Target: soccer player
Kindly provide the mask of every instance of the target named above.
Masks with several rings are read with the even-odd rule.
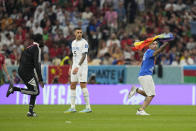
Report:
[[[87,113],[92,112],[89,101],[89,94],[87,88],[86,89],[87,83],[88,65],[87,59],[88,47],[88,43],[86,40],[82,38],[82,32],[81,28],[75,28],[74,31],[75,36],[75,40],[72,43],[72,44],[73,62],[71,70],[71,108],[66,111],[65,112],[65,113],[72,112],[76,112],[75,106],[76,90],[76,86],[78,82],[79,82],[82,89],[83,94],[85,102],[86,102],[86,108],[83,110],[79,112],[82,112]]]
[[[39,79],[39,82],[42,88],[44,87],[41,71],[41,47],[43,47],[43,44],[42,35],[38,34],[34,36],[34,42],[23,51],[20,60],[20,62],[18,70],[19,75],[24,82],[27,88],[27,89],[15,87],[11,83],[10,85],[7,92],[6,96],[8,97],[11,94],[15,92],[13,91],[18,91],[24,94],[30,95],[29,111],[27,114],[28,117],[34,117],[38,115],[33,111],[33,109],[35,104],[36,98],[39,94],[39,87],[38,82]],[[34,70],[35,68],[38,78],[38,81],[34,72]]]
[[[144,96],[145,96],[145,100],[141,107],[137,110],[136,115],[151,115],[145,112],[146,107],[150,104],[155,95],[155,86],[152,77],[153,72],[154,68],[154,62],[155,56],[161,52],[168,44],[168,43],[163,44],[159,49],[157,49],[158,45],[158,41],[154,41],[153,43],[149,45],[149,49],[144,53],[143,59],[138,79],[141,86],[142,86],[143,90],[139,90],[141,89],[135,87],[135,86],[132,87],[130,92],[128,98],[130,98],[136,94],[134,93],[138,93]]]
[[[7,77],[7,78],[10,82],[10,77],[8,72],[7,69],[5,62],[5,59],[4,54],[3,56],[0,52],[0,85],[2,80],[3,80],[3,71],[6,73]],[[1,50],[1,49],[0,48],[0,50]]]

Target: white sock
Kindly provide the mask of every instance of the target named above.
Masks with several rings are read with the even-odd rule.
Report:
[[[71,88],[71,108],[74,109],[75,109],[75,102],[76,94],[76,90],[74,89],[73,91]]]
[[[85,102],[86,102],[86,108],[90,109],[91,107],[90,108],[89,96],[88,89],[86,88],[82,88],[82,90]]]

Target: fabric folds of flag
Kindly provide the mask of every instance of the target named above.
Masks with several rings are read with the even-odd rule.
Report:
[[[162,42],[164,42],[169,41],[174,39],[174,37],[172,33],[164,34],[166,33],[158,35],[157,35],[153,37],[147,38],[146,40],[137,42],[134,42],[134,47],[132,47],[132,50],[135,51],[139,51],[140,49],[140,51],[145,48],[149,46],[153,41],[158,40]]]

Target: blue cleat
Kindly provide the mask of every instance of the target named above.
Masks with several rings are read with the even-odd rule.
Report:
[[[89,108],[87,108],[79,112],[82,113],[89,113],[93,111]]]
[[[66,111],[63,112],[65,113],[73,113],[77,112],[76,109],[71,108]]]

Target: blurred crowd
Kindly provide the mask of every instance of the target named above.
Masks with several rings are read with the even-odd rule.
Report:
[[[42,34],[45,45],[42,51],[42,64],[53,65],[60,65],[69,64],[71,59],[71,43],[74,38],[73,30],[76,26],[82,28],[83,32],[83,37],[89,41],[89,52],[88,57],[89,65],[139,65],[143,56],[143,52],[134,52],[130,48],[136,40],[143,40],[149,37],[163,33],[167,33],[172,32],[175,36],[175,40],[171,41],[170,44],[165,51],[158,56],[156,63],[164,65],[189,65],[196,64],[196,47],[195,36],[191,33],[190,22],[196,20],[196,1],[192,0],[8,0],[0,0],[0,45],[1,51],[6,57],[6,65],[18,65],[21,54],[25,47],[32,43],[31,36],[37,34]]]

